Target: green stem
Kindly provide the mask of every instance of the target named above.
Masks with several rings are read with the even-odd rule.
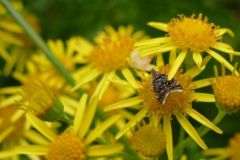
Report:
[[[175,158],[180,157],[180,155],[181,155],[184,148],[188,145],[194,141],[189,137],[179,143],[178,144],[175,148],[174,151]],[[221,110],[220,109],[217,115],[213,121],[214,124],[218,124],[224,117],[226,114],[227,113]],[[197,129],[199,134],[201,137],[203,136],[210,131],[210,129],[205,127],[199,127],[201,128]]]
[[[56,68],[63,77],[65,77],[66,81],[71,85],[74,86],[75,84],[75,82],[71,75],[67,70],[60,62],[51,52],[50,50],[44,42],[43,40],[32,28],[24,19],[11,5],[8,0],[1,0],[1,2],[3,5],[9,12],[13,17],[19,24],[23,29],[30,37],[43,52]]]

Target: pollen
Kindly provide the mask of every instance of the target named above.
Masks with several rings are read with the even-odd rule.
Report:
[[[240,160],[240,154],[239,150],[240,146],[240,133],[237,133],[231,140],[230,138],[229,147],[228,145],[228,150],[230,154],[232,160]]]
[[[213,23],[208,23],[208,19],[206,16],[204,19],[200,13],[196,19],[194,14],[190,17],[185,17],[184,15],[180,15],[179,18],[173,19],[171,21],[168,25],[168,32],[173,41],[174,44],[179,48],[183,50],[189,50],[193,52],[197,52],[206,51],[211,47],[219,40],[222,38],[220,37],[215,34],[216,27]]]
[[[39,80],[29,79],[28,81],[24,82],[22,89],[20,93],[22,95],[23,99],[21,103],[21,104],[25,110],[33,112],[35,115],[40,117],[43,115],[44,115],[53,107],[54,103],[54,93],[49,89],[45,83]]]
[[[151,81],[152,77],[144,77],[143,82],[142,80],[140,91],[139,89],[140,95],[144,101],[143,102],[144,107],[150,108],[149,109],[153,112],[158,114],[161,116],[165,116],[171,114],[182,114],[186,113],[186,107],[191,107],[191,104],[193,100],[192,95],[194,91],[192,90],[193,85],[190,77],[184,76],[180,71],[176,74],[175,78],[180,84],[182,86],[183,90],[182,92],[173,92],[171,93],[167,96],[164,104],[162,104],[158,101],[153,89],[153,87]],[[162,67],[159,71],[162,73],[166,74],[169,70],[169,66],[167,65]]]
[[[216,81],[213,85],[213,87],[216,98],[217,101],[222,108],[230,111],[234,111],[240,107],[240,77],[231,75],[227,76],[218,77],[217,76]]]
[[[159,155],[162,154],[165,148],[165,145],[166,141],[164,133],[158,128],[151,125],[145,125],[140,128],[134,133],[133,132],[133,136],[131,139],[132,144],[139,153],[146,157],[154,157]]]
[[[114,37],[105,37],[104,41],[96,46],[93,50],[89,57],[90,63],[98,69],[103,72],[108,72],[114,70],[120,69],[129,65],[128,59],[133,49],[134,45],[134,40],[129,36],[118,34]]]
[[[49,148],[46,158],[48,160],[86,160],[87,158],[85,146],[81,139],[73,134],[69,133],[63,133],[63,134],[56,137],[50,145]]]

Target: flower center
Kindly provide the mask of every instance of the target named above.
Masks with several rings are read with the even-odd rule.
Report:
[[[220,105],[222,107],[225,109],[232,111],[239,108],[240,106],[240,77],[236,76],[222,76],[224,77],[220,77],[216,78],[216,82],[213,85],[214,91],[216,98],[217,101]]]
[[[202,14],[199,14],[197,18],[196,19],[194,15],[190,17],[186,17],[182,15],[177,19],[173,19],[168,25],[168,32],[174,43],[177,47],[183,50],[189,50],[195,52],[206,51],[216,43],[216,41],[221,39],[221,37],[216,36],[215,31],[215,25],[211,23],[208,23],[208,20],[206,16],[203,20]]]
[[[140,95],[141,95],[144,101],[143,103],[144,107],[150,108],[153,112],[158,113],[160,116],[164,116],[170,114],[181,114],[185,113],[186,109],[186,107],[191,107],[191,104],[193,100],[191,96],[193,92],[192,87],[191,78],[185,76],[179,72],[178,72],[175,77],[176,81],[182,86],[183,91],[181,92],[172,92],[167,96],[164,104],[160,103],[154,91],[152,83],[152,77],[145,77],[142,82],[140,91]],[[165,74],[169,71],[169,66],[165,66],[160,69],[160,72]]]
[[[133,49],[134,44],[134,40],[130,37],[128,36],[124,36],[119,34],[119,35],[113,38],[109,37],[106,37],[104,41],[96,46],[93,50],[89,57],[90,63],[103,72],[108,72],[114,70],[120,69],[128,65],[127,63],[127,59],[130,55]]]
[[[160,155],[164,151],[165,145],[166,142],[164,133],[158,128],[151,125],[145,125],[140,128],[134,133],[132,138],[131,141],[136,150],[143,155],[147,157],[152,157]]]
[[[83,142],[76,136],[70,133],[65,133],[57,137],[53,141],[50,145],[49,148],[46,158],[48,160],[85,160],[87,159],[86,150]]]
[[[238,133],[230,140],[228,148],[230,152],[231,159],[234,160],[240,160],[240,154],[239,150],[240,146],[240,134]]]

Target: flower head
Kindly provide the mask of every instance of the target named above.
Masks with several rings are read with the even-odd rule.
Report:
[[[32,113],[27,111],[26,116],[28,120],[32,125],[40,134],[40,139],[47,139],[47,142],[40,140],[39,144],[31,145],[20,145],[15,147],[13,151],[8,152],[17,154],[16,153],[20,154],[44,156],[46,160],[53,160],[57,159],[62,160],[85,160],[89,157],[102,157],[117,153],[119,153],[124,147],[120,144],[116,143],[112,144],[102,143],[97,140],[107,129],[117,121],[120,117],[119,115],[113,116],[98,125],[92,130],[90,129],[95,113],[97,105],[97,97],[92,97],[88,102],[88,97],[85,93],[75,107],[77,108],[74,117],[72,126],[70,126],[63,132],[59,134],[55,133],[52,129],[47,126],[45,122],[41,120]]]
[[[161,54],[168,51],[173,52],[180,51],[172,66],[168,74],[168,78],[171,80],[174,76],[187,55],[188,54],[192,54],[193,59],[199,68],[202,63],[202,53],[207,52],[210,56],[214,58],[221,63],[223,63],[226,68],[233,72],[234,68],[230,63],[219,54],[212,49],[215,49],[227,53],[231,55],[240,55],[240,53],[233,50],[231,46],[220,41],[223,34],[228,33],[233,36],[233,33],[229,29],[217,27],[213,24],[208,22],[207,17],[203,18],[202,14],[199,14],[197,18],[193,14],[190,18],[180,14],[179,18],[172,19],[169,24],[154,22],[149,22],[148,24],[153,27],[164,31],[168,33],[166,37],[155,38],[138,42],[135,46],[137,51],[139,51],[141,56],[145,56],[155,54]],[[235,71],[236,75],[238,73]]]
[[[180,84],[182,88],[182,92],[171,92],[167,95],[164,104],[157,98],[155,93],[154,88],[152,81],[152,76],[147,73],[143,73],[142,80],[140,83],[140,87],[138,88],[139,96],[127,99],[110,105],[105,107],[105,111],[108,111],[116,109],[130,107],[138,105],[143,106],[140,110],[116,136],[117,139],[127,132],[130,128],[134,126],[146,116],[153,120],[156,124],[160,124],[162,121],[163,131],[166,136],[166,146],[168,157],[171,160],[173,159],[172,150],[172,138],[171,119],[174,115],[185,130],[203,149],[207,149],[206,145],[198,134],[197,132],[187,119],[186,115],[188,115],[203,125],[208,127],[221,135],[222,131],[210,121],[202,115],[199,112],[192,108],[192,101],[209,102],[215,102],[214,94],[204,93],[199,93],[194,90],[196,89],[210,85],[212,82],[212,78],[204,79],[196,81],[191,80],[202,71],[202,70],[197,67],[193,67],[184,73],[180,69],[175,76],[174,80],[169,80],[169,84],[173,81]],[[169,69],[172,64],[170,63],[169,65],[161,66],[157,72],[167,75]],[[207,63],[208,58],[204,58],[204,63]]]
[[[94,94],[99,96],[100,98],[109,85],[109,83],[113,78],[117,76],[116,71],[121,71],[126,80],[128,81],[134,77],[132,73],[128,68],[132,66],[131,57],[132,52],[133,54],[134,45],[137,40],[144,38],[142,32],[133,32],[133,27],[131,26],[125,27],[121,26],[118,30],[116,30],[109,26],[107,26],[106,31],[99,34],[96,39],[96,44],[89,53],[88,58],[88,64],[80,69],[79,70],[77,75],[83,77],[79,82],[73,89],[76,89],[89,82],[95,80],[98,76],[102,76],[96,90]],[[132,82],[131,85],[136,86]],[[137,64],[135,65],[142,66]]]
[[[216,78],[215,81],[213,83],[213,88],[217,103],[219,108],[231,113],[237,111],[240,107],[240,77],[236,75],[232,74],[233,75],[225,75],[225,69],[222,65],[222,75],[218,75],[218,72],[216,66],[215,69]]]
[[[146,157],[153,157],[158,156],[164,152],[165,146],[166,141],[165,136],[162,130],[152,125],[143,125],[145,126],[141,126],[138,130],[133,133],[131,140],[131,142],[135,149],[141,154]]]

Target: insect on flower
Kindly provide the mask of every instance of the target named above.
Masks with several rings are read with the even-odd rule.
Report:
[[[168,81],[168,76],[165,74],[158,72],[154,70],[152,70],[152,84],[155,95],[157,99],[160,103],[164,104],[167,97],[170,93],[175,92],[182,92],[183,90],[179,82],[178,83],[175,79],[169,80]]]

